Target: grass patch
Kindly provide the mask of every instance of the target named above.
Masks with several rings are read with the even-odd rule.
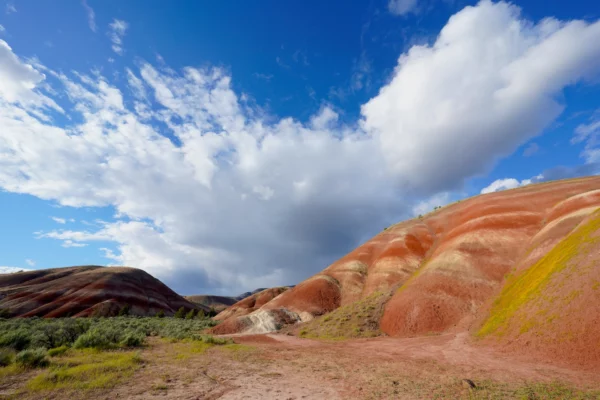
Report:
[[[29,381],[26,386],[27,390],[35,392],[63,390],[87,390],[113,387],[124,380],[132,376],[135,370],[141,365],[142,361],[138,353],[131,351],[124,352],[120,351],[108,352],[101,352],[93,350],[78,350],[69,356],[59,357],[55,360],[49,370],[37,376]]]
[[[385,303],[389,300],[390,293],[376,292],[369,296],[353,303],[340,307],[329,313],[303,324],[298,333],[300,337],[320,339],[336,341],[354,338],[364,338],[380,336],[382,333],[379,327],[379,321],[382,315]]]

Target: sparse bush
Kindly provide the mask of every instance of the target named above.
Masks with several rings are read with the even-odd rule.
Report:
[[[32,349],[24,350],[17,354],[15,358],[16,364],[22,367],[29,368],[46,367],[49,363],[46,350],[42,348],[38,348],[36,349]]]
[[[164,310],[160,310],[156,315],[156,317],[160,318],[164,318],[165,317],[165,313]]]
[[[186,313],[185,309],[182,305],[175,314],[174,316],[175,318],[179,318],[183,319]]]
[[[63,354],[70,349],[69,348],[69,347],[65,345],[62,346],[48,350],[48,355],[51,357],[59,356]]]
[[[0,349],[0,367],[8,366],[8,365],[12,364],[14,356],[14,352],[12,350],[8,349]]]
[[[205,319],[205,314],[204,310],[200,309],[199,311],[198,309],[197,318],[203,319],[204,317]]]
[[[11,317],[11,314],[9,310],[7,309],[0,309],[0,319],[6,319]]]

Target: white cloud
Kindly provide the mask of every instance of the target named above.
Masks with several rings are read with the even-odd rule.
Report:
[[[28,269],[21,268],[15,267],[4,266],[0,266],[0,274],[6,274],[19,272],[28,271]]]
[[[508,178],[500,179],[496,180],[486,187],[482,189],[480,193],[483,194],[495,192],[504,190],[517,188],[517,187],[529,185],[529,184],[542,181],[545,178],[541,174],[530,179],[526,179],[521,181],[513,178]]]
[[[32,90],[45,79],[45,75],[37,70],[31,65],[22,61],[13,53],[11,48],[4,40],[0,40],[0,101],[11,103],[15,103],[19,102],[34,107],[51,107],[60,110],[54,101],[33,91]]]
[[[123,42],[123,38],[125,35],[128,28],[128,23],[122,20],[114,19],[112,23],[109,26],[109,36],[111,40],[112,44],[112,49],[116,54],[122,55],[124,50],[122,46]]]
[[[417,0],[388,0],[388,9],[392,14],[399,15],[404,15],[416,11],[417,7]]]
[[[73,207],[113,206],[118,217],[111,221],[97,221],[90,231],[58,230],[40,233],[39,237],[58,240],[66,247],[113,242],[115,248],[103,247],[103,254],[117,264],[141,267],[182,292],[217,291],[228,293],[258,287],[297,283],[384,227],[417,210],[415,191],[429,196],[457,186],[536,134],[562,109],[554,100],[561,88],[597,70],[598,24],[546,22],[535,25],[521,19],[515,9],[503,4],[484,3],[464,10],[450,20],[433,47],[417,46],[402,56],[391,82],[362,108],[363,120],[347,124],[340,121],[336,112],[326,105],[305,123],[289,118],[278,119],[242,100],[232,89],[231,77],[220,68],[185,68],[178,71],[140,61],[137,69],[126,72],[129,85],[119,88],[98,73],[59,74],[45,69],[60,82],[53,90],[64,95],[73,124],[66,128],[53,124],[47,109],[36,109],[40,117],[30,114],[31,106],[22,99],[35,96],[37,103],[50,104],[54,95],[39,88],[44,83],[41,65],[29,68],[11,52],[0,53],[0,60],[12,57],[15,65],[6,79],[32,83],[12,92],[13,101],[0,101],[0,188],[11,192],[25,193]],[[428,206],[442,205],[443,197],[432,198]],[[124,102],[125,92],[133,95],[134,103]]]
[[[97,26],[95,20],[95,13],[93,9],[89,6],[86,0],[82,0],[82,4],[86,11],[88,20],[88,25],[90,29],[94,32],[98,31],[97,30]]]
[[[61,245],[61,246],[66,248],[77,247],[84,247],[88,245],[89,244],[83,243],[74,242],[71,240],[65,240]]]
[[[4,33],[6,29],[5,30],[4,26],[0,25],[0,33]]]
[[[600,137],[600,109],[598,109],[587,124],[581,124],[576,128],[574,137],[572,138],[571,143],[574,144],[585,142],[585,147],[581,155],[587,164],[600,163],[600,145],[599,141]]]
[[[532,156],[538,152],[540,148],[536,143],[530,143],[527,147],[523,152],[523,156],[525,157],[529,157]]]
[[[33,267],[37,264],[36,263],[35,261],[30,259],[26,259],[25,261],[28,266]]]
[[[450,199],[450,193],[446,192],[442,192],[432,196],[431,197],[416,204],[412,209],[413,216],[424,215],[434,210],[435,207],[440,207],[444,206],[449,203]]]
[[[57,217],[49,217],[57,223],[61,224],[65,224],[66,223],[66,219]]]
[[[596,75],[600,69],[600,21],[591,24],[581,21],[563,22],[547,18],[536,24],[521,18],[518,8],[506,3],[494,3],[484,0],[475,7],[467,7],[450,18],[433,45],[414,46],[400,57],[392,81],[380,90],[380,94],[362,107],[365,128],[380,141],[385,158],[395,175],[417,189],[436,192],[451,189],[468,176],[488,170],[498,158],[510,154],[517,147],[543,131],[562,111],[564,106],[556,101],[563,87]]]
[[[10,14],[15,13],[18,11],[13,3],[7,3],[5,9],[6,14]]]

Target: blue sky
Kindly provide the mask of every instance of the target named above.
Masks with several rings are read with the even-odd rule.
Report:
[[[17,1],[0,3],[0,185],[0,216],[6,233],[0,245],[0,266],[32,269],[84,264],[127,265],[143,268],[182,293],[210,292],[227,294],[271,285],[293,284],[313,274],[389,224],[459,198],[543,180],[597,173],[600,156],[596,143],[600,122],[600,8],[589,1],[526,1],[507,3],[452,0],[203,2],[117,1],[60,2]]]

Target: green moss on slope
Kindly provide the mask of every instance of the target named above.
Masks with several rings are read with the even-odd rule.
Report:
[[[589,221],[572,232],[536,263],[520,275],[511,277],[494,303],[489,317],[479,331],[477,336],[484,336],[494,333],[501,335],[507,331],[509,321],[515,314],[519,310],[530,302],[538,298],[542,292],[546,289],[551,277],[565,269],[573,257],[586,251],[587,247],[600,239],[593,234],[600,229],[600,211],[596,211],[591,217]],[[531,327],[523,326],[520,332],[525,332]]]

